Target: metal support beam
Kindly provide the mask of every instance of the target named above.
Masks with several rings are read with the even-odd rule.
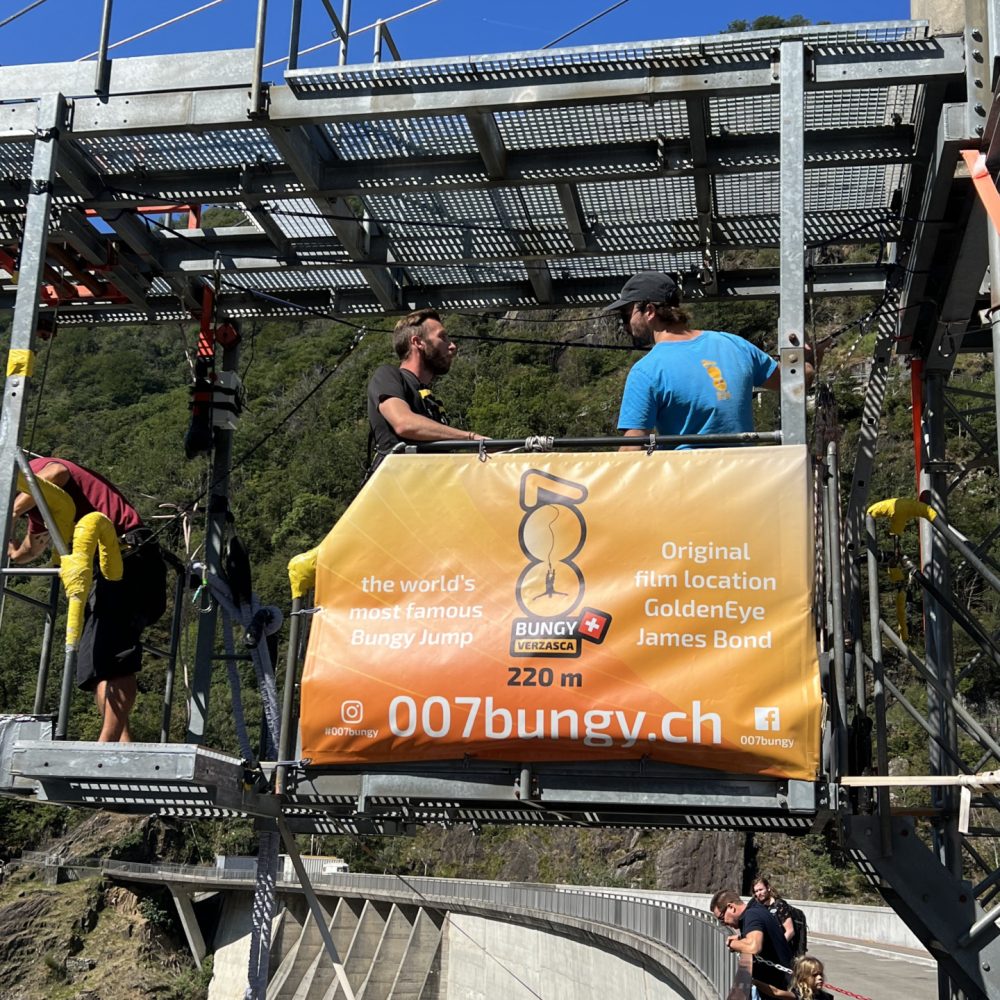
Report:
[[[185,279],[166,273],[161,260],[163,239],[152,233],[130,207],[122,209],[121,202],[116,210],[105,208],[99,210],[100,216],[138,257],[146,268],[156,274],[163,274],[185,309],[196,312],[200,303]],[[105,188],[98,171],[84,151],[67,141],[60,152],[59,173],[75,193],[87,201],[97,198],[105,193]],[[131,297],[142,290],[124,274],[122,291]],[[145,305],[144,296],[140,304]]]
[[[968,136],[982,136],[986,125],[993,84],[989,56],[992,49],[987,9],[990,0],[965,0],[965,15],[964,41],[966,52],[966,75]]]
[[[58,222],[58,227],[51,232],[52,239],[64,240],[85,260],[91,264],[100,266],[108,263],[109,247],[105,237],[94,229],[80,213],[67,208],[61,211]]]
[[[831,691],[835,706],[835,717],[833,721],[836,754],[830,779],[834,781],[848,769],[848,724],[846,676],[846,656],[844,636],[844,616],[843,599],[844,595],[840,481],[838,448],[836,441],[830,441],[827,448],[825,503],[826,525],[829,540],[828,585],[830,596],[830,628],[833,634],[833,650]]]
[[[938,734],[941,745],[952,751],[945,754],[936,742],[930,743],[930,770],[933,775],[950,775],[956,772],[951,758],[957,755],[957,737],[954,713],[950,703],[955,691],[952,620],[946,609],[931,594],[924,592],[925,662],[939,683],[928,686],[927,718]],[[947,519],[946,435],[944,393],[946,373],[924,369],[924,386],[920,498]],[[961,845],[957,827],[957,798],[952,788],[936,787],[931,792],[933,806],[944,811],[941,821],[933,827],[935,846],[940,862],[956,877],[961,877]],[[920,527],[921,551],[921,571],[943,595],[951,592],[950,554],[944,537],[921,518]],[[944,697],[939,695],[938,688],[943,689]]]
[[[992,354],[995,361],[993,366],[994,376],[994,405],[996,417],[997,459],[1000,463],[1000,364],[996,363],[996,359],[1000,359],[1000,235],[994,226],[989,226],[988,231],[988,244],[990,277],[991,327]]]
[[[975,309],[989,260],[987,229],[990,228],[983,205],[976,200],[963,227],[961,239],[956,246],[950,246],[949,261],[943,266],[951,268],[947,278],[947,285],[938,292],[937,297],[940,303],[934,324],[924,323],[930,331],[917,345],[927,371],[937,371],[947,376],[953,367]]]
[[[714,238],[713,223],[713,199],[707,140],[708,129],[707,101],[701,97],[691,97],[686,103],[690,136],[690,153],[694,174],[695,204],[697,215],[700,244],[704,252],[707,283],[706,294],[713,294],[717,287],[717,272],[713,255]]]
[[[201,969],[203,961],[207,953],[207,948],[194,909],[190,892],[174,883],[168,883],[168,888],[173,899],[183,931],[193,958],[197,968]]]
[[[960,158],[959,151],[967,141],[964,130],[964,105],[949,104],[942,107],[932,147],[919,149],[918,165],[928,164],[923,171],[924,183],[911,186],[905,206],[908,217],[918,220],[913,227],[913,253],[908,256],[901,303],[903,307],[900,320],[900,351],[904,351],[916,335],[926,307],[922,308],[931,280],[938,272],[938,268],[932,266],[939,241],[950,225],[960,223],[957,219],[948,219],[948,206],[954,183],[955,170]],[[932,128],[926,127],[925,132],[930,133]]]
[[[502,180],[507,174],[507,152],[492,113],[488,111],[472,111],[465,116],[477,146],[488,175],[492,180]]]
[[[887,721],[886,691],[882,650],[882,635],[879,625],[881,615],[878,579],[878,549],[874,518],[870,514],[865,518],[866,532],[870,637],[872,673],[872,687],[876,749],[876,771],[879,776],[888,776]],[[878,787],[877,792],[877,816],[880,833],[880,850],[882,855],[890,855],[892,850],[890,799],[887,787]]]
[[[390,312],[400,310],[402,303],[401,288],[387,265],[384,245],[381,254],[372,252],[370,235],[348,202],[342,197],[331,200],[316,198],[315,203],[351,258],[362,271],[377,300],[383,309]],[[283,158],[304,185],[318,189],[323,167],[331,160],[327,142],[317,128],[288,129],[275,127],[270,129],[271,138]]]
[[[60,94],[42,98],[39,110],[39,131],[34,143],[31,173],[31,189],[27,201],[16,296],[6,368],[7,372],[0,416],[0,483],[6,478],[7,489],[0,488],[0,552],[6,554],[10,535],[12,506],[15,493],[17,463],[31,378],[34,366],[34,349],[40,292],[44,279],[45,255],[48,239],[52,196],[51,189],[59,148],[59,138],[65,115],[65,102]]]
[[[279,831],[287,853],[305,895],[316,926],[321,936],[328,955],[333,965],[338,982],[346,1000],[355,1000],[355,995],[350,983],[329,929],[326,915],[320,905],[308,875],[302,863],[300,854],[294,836],[283,818],[279,817],[277,821]]]
[[[585,252],[594,248],[595,242],[589,227],[586,223],[582,206],[576,185],[571,183],[561,183],[556,185],[556,191],[574,250],[581,252]]]
[[[36,684],[36,692],[32,710],[34,715],[40,715],[44,713],[45,705],[45,699],[55,627],[55,622],[57,617],[60,591],[60,582],[58,577],[53,577],[50,583],[48,606],[46,611],[42,642],[39,659],[39,667]]]
[[[848,573],[848,597],[851,610],[850,633],[855,646],[855,686],[860,688],[863,682],[858,657],[862,649],[861,596],[861,563],[863,556],[864,517],[869,500],[871,483],[880,431],[883,405],[888,388],[892,353],[900,320],[898,288],[891,286],[886,288],[876,321],[877,335],[863,404],[849,497],[844,521],[845,537],[845,561]],[[859,689],[856,693],[857,702],[864,704],[864,691]]]
[[[781,289],[779,299],[779,335],[778,342],[781,376],[781,422],[784,444],[804,444],[806,440],[804,331],[805,327],[804,296],[805,279],[804,256],[804,97],[805,69],[804,45],[800,38],[781,43],[780,74],[781,166],[780,177]]]
[[[846,820],[847,846],[851,852],[864,858],[877,878],[879,891],[918,937],[944,970],[965,993],[966,997],[1000,1000],[1000,980],[995,971],[1000,965],[1000,934],[971,944],[962,942],[983,912],[977,905],[968,883],[958,880],[944,867],[939,864],[925,846],[910,820],[893,819],[891,826],[891,852],[882,852],[874,816],[853,816]]]
[[[224,545],[229,509],[229,478],[233,445],[233,431],[216,428],[214,432],[214,448],[212,468],[212,482],[209,494],[204,563],[206,575],[221,576]],[[201,745],[206,734],[213,659],[219,613],[217,602],[210,598],[210,605],[199,615],[195,659],[194,676],[190,691],[188,724],[186,742]],[[223,350],[221,372],[237,372],[240,350],[238,344]]]
[[[272,202],[284,199],[412,193],[416,186],[438,191],[478,190],[491,184],[547,187],[556,184],[588,184],[611,181],[696,176],[689,142],[652,143],[633,139],[584,147],[502,150],[485,139],[476,152],[394,157],[375,160],[325,160],[316,186],[308,184],[282,163],[227,164],[196,170],[157,171],[155,178],[130,176],[127,185],[135,204],[192,200],[210,192],[213,203],[238,203],[247,195]],[[808,173],[841,165],[853,167],[913,161],[913,129],[904,128],[865,130],[865,135],[806,136],[804,167]],[[780,165],[780,137],[775,135],[744,137],[729,136],[707,139],[705,170],[714,177],[778,172]],[[838,226],[843,242],[871,241],[877,213],[868,211],[869,231],[854,233],[857,222]],[[89,198],[89,207],[121,211],[123,198],[111,192]],[[0,178],[0,199],[18,199],[25,195],[24,184]],[[886,209],[878,213],[890,237],[899,229],[899,220]],[[54,194],[62,199],[76,193],[69,185],[57,184]],[[496,178],[482,179],[486,162],[492,163]]]
[[[489,196],[495,212],[517,248],[527,272],[534,296],[540,304],[553,304],[557,299],[547,261],[539,255],[539,248],[531,248],[529,240],[530,233],[525,233],[522,225],[512,218],[498,191],[490,189]]]

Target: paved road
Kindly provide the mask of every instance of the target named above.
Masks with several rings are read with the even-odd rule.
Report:
[[[929,956],[906,949],[891,949],[883,945],[865,945],[809,934],[809,951],[824,962],[827,980],[832,985],[873,1000],[938,1000],[936,965]],[[843,996],[834,992],[835,997]]]

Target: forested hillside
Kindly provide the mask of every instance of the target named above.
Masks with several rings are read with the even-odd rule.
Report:
[[[365,384],[374,366],[392,359],[387,320],[366,321],[367,331],[352,351],[358,330],[311,317],[302,322],[245,322],[240,367],[247,404],[236,442],[232,492],[235,530],[251,552],[257,589],[265,600],[288,608],[286,560],[318,542],[355,496],[366,462]],[[182,559],[186,555],[178,512],[202,497],[209,478],[206,459],[185,460],[183,441],[189,418],[189,355],[196,329],[187,324],[163,327],[62,328],[41,348],[25,441],[35,451],[76,459],[107,474],[130,495],[147,518],[174,517],[162,539]],[[344,854],[356,869],[656,886],[695,876],[675,862],[704,840],[708,867],[727,856],[744,870],[758,865],[774,872],[789,894],[840,897],[860,892],[860,882],[823,836],[791,842],[781,837],[756,837],[733,855],[713,835],[604,833],[499,829],[471,839],[467,832],[428,829],[414,840],[342,839],[314,846]],[[637,354],[602,347],[627,345],[615,322],[592,314],[531,313],[492,319],[454,314],[446,320],[451,335],[463,338],[457,362],[436,388],[454,422],[495,437],[613,434],[625,373]],[[860,300],[818,304],[809,334],[838,331],[819,378],[833,392],[848,469],[873,333],[851,323],[866,315],[875,303]],[[41,624],[35,611],[7,598],[0,642],[0,699],[6,712],[31,709]],[[873,497],[913,493],[908,372],[894,367]],[[7,857],[80,819],[78,814],[1,802],[0,855]],[[772,302],[696,306],[696,325],[738,331],[773,352],[776,345],[776,308]],[[169,837],[169,854],[178,860],[203,860],[218,851],[253,851],[255,842],[249,824],[193,824]],[[163,665],[147,658],[133,724],[139,739],[159,738]],[[954,519],[974,536],[995,505],[996,477],[983,471]],[[225,673],[220,669],[213,688],[209,745],[236,750]],[[926,759],[926,741],[913,723],[901,718],[891,750],[918,770]],[[87,740],[97,735],[96,715],[86,698],[75,696],[70,735]],[[990,373],[979,358],[960,361],[960,379],[972,387],[988,384]],[[755,407],[759,429],[771,429],[777,418],[773,396]],[[173,739],[184,734],[184,690],[179,681],[173,720]],[[184,661],[191,663],[196,611],[189,606],[185,619]],[[977,696],[995,697],[984,667],[978,670]],[[201,504],[192,516],[192,551],[201,543]],[[257,712],[249,666],[244,685],[248,714]],[[59,682],[53,671],[47,705],[56,707]],[[436,512],[414,510],[415,523],[435,521]],[[27,581],[15,586],[41,594],[42,583]],[[500,342],[500,338],[539,341],[531,344]],[[919,633],[919,615],[913,614],[910,628]]]

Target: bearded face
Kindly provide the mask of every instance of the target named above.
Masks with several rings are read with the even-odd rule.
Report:
[[[422,335],[418,348],[428,369],[436,376],[444,375],[449,371],[454,357],[457,352],[457,346],[448,336],[441,324],[433,320],[428,320],[422,326],[421,331]]]

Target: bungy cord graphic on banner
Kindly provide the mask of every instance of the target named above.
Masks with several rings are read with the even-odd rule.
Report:
[[[315,614],[302,681],[302,754],[317,765],[483,758],[523,761],[596,761],[639,757],[731,772],[814,779],[818,764],[821,699],[811,607],[813,550],[808,457],[803,446],[642,453],[468,456],[406,455],[389,457],[319,547]]]

